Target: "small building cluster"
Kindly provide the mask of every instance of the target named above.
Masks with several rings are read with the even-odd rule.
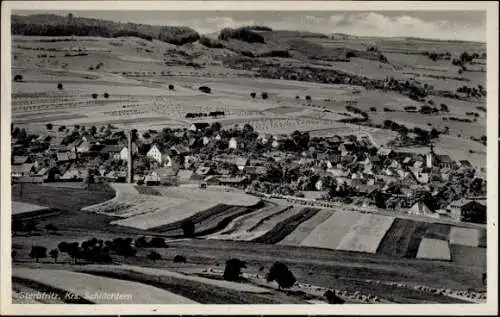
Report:
[[[308,133],[295,132],[290,135],[258,134],[249,124],[224,130],[217,122],[212,124],[204,123],[193,123],[189,128],[179,129],[148,130],[141,134],[132,130],[132,147],[128,145],[126,132],[110,126],[90,129],[78,128],[46,132],[38,135],[29,135],[23,130],[12,134],[12,182],[37,183],[60,181],[112,182],[125,182],[127,178],[127,160],[132,157],[134,182],[149,185],[176,185],[186,183],[193,183],[203,187],[216,185],[240,188],[254,193],[288,195],[326,201],[336,201],[358,205],[362,207],[373,207],[435,217],[450,217],[458,220],[484,223],[486,219],[486,205],[485,200],[486,182],[472,164],[465,160],[456,161],[446,154],[437,154],[432,147],[426,155],[401,152],[394,149],[374,146],[368,138],[352,135],[324,137],[310,137]]]

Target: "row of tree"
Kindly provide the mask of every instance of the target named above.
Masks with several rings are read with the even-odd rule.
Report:
[[[222,111],[212,111],[208,113],[187,113],[185,116],[185,118],[190,118],[207,117],[212,117],[216,118],[220,116],[224,116],[226,112]]]

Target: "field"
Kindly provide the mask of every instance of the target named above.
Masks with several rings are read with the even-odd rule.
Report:
[[[16,201],[12,201],[12,215],[22,214],[27,213],[35,213],[39,211],[43,211],[48,209],[47,207],[26,203]]]
[[[28,284],[32,281],[39,284],[45,285],[49,288],[59,289],[64,293],[68,292],[80,297],[89,302],[99,304],[128,304],[132,303],[141,304],[196,304],[196,302],[167,291],[147,285],[103,277],[97,277],[92,275],[61,270],[40,269],[16,268],[13,272],[14,282],[22,284]],[[104,298],[98,293],[107,293],[116,298]]]
[[[335,211],[335,213],[311,231],[309,235],[298,244],[301,246],[317,247],[319,248],[336,249],[346,234],[350,231],[351,227],[357,223],[361,217],[361,214],[343,211]]]
[[[427,238],[423,238],[419,246],[416,258],[421,259],[442,260],[447,261],[451,260],[450,250],[448,241],[437,239]]]
[[[301,223],[293,232],[288,235],[282,240],[278,242],[278,244],[289,245],[298,245],[309,235],[312,230],[322,223],[331,216],[332,212],[325,210],[320,210],[318,213],[309,219]]]
[[[380,242],[389,228],[390,228],[394,220],[394,217],[381,216],[369,214],[365,214],[356,224],[351,227],[349,231],[340,242],[335,249],[342,250],[361,252],[375,253],[377,250]]]
[[[100,189],[90,190],[86,190],[82,188],[74,188],[60,187],[46,186],[31,184],[23,184],[22,192],[20,191],[19,184],[12,185],[12,196],[13,200],[39,205],[61,210],[79,210],[84,207],[91,205],[100,203],[113,198],[114,193],[109,191],[104,191]],[[71,200],[67,198],[71,196]]]
[[[468,228],[463,228],[455,227],[451,229],[450,236],[450,243],[452,244],[456,244],[465,246],[478,247],[479,245],[479,230]]]
[[[423,223],[405,219],[396,218],[384,237],[381,241],[378,249],[376,253],[393,257],[415,257],[418,249],[419,242],[414,236],[418,235],[418,232],[422,232],[424,225]]]
[[[187,127],[192,121],[184,116],[189,112],[225,111],[225,115],[216,119],[226,128],[249,122],[258,132],[277,133],[288,133],[298,130],[325,135],[360,132],[370,134],[377,144],[383,145],[395,138],[393,131],[344,124],[336,121],[343,118],[347,102],[353,102],[365,112],[374,106],[378,111],[369,113],[374,124],[382,124],[387,114],[381,109],[387,107],[397,111],[391,114],[394,120],[410,127],[415,126],[424,127],[427,122],[436,128],[445,124],[451,133],[436,142],[435,150],[462,159],[468,158],[477,166],[485,166],[485,147],[469,140],[471,136],[478,137],[485,134],[485,120],[482,114],[477,122],[467,123],[443,121],[446,116],[462,117],[472,107],[485,106],[484,100],[465,101],[435,96],[430,97],[437,104],[446,103],[451,113],[433,115],[409,114],[402,109],[409,105],[419,106],[421,104],[395,92],[374,90],[342,84],[330,84],[291,80],[278,80],[260,77],[251,69],[238,70],[224,66],[225,59],[239,54],[229,49],[214,50],[197,43],[181,47],[157,41],[150,42],[133,38],[108,39],[95,37],[88,37],[78,42],[70,38],[62,42],[41,41],[40,37],[15,36],[13,42],[13,71],[24,75],[23,82],[13,82],[13,122],[32,131],[45,131],[45,124],[50,122],[57,126],[112,124],[119,128],[136,128],[140,131],[165,127]],[[433,61],[419,53],[427,50],[440,50],[436,43],[421,42],[407,46],[404,40],[384,41],[379,42],[378,50],[387,56],[389,63],[363,58],[354,58],[349,62],[324,61],[324,67],[372,78],[384,79],[388,76],[401,80],[415,79],[432,85],[437,89],[455,90],[462,85],[485,85],[485,72],[465,72],[460,76],[450,61]],[[348,39],[345,46],[338,40],[312,38],[306,40],[327,48],[347,47],[364,50],[367,39]],[[183,56],[202,66],[198,68],[165,63],[166,59],[183,60]],[[86,55],[65,56],[68,48],[83,44]],[[281,44],[281,33],[270,34],[272,46]],[[202,84],[212,88],[212,94],[206,95],[197,90]],[[264,90],[270,97],[264,100],[259,96]],[[61,91],[57,89],[58,81],[65,85]],[[311,104],[304,101],[306,95],[311,96]],[[257,93],[257,98],[249,97],[252,91]],[[100,95],[95,99],[91,98],[92,92]],[[290,63],[304,63],[291,58]],[[175,89],[169,91],[168,84],[173,84]],[[110,95],[107,99],[102,97],[105,91]],[[215,119],[204,118],[210,123]],[[160,54],[167,49],[167,55]]]

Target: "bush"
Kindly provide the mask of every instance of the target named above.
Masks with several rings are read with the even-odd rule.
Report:
[[[211,93],[211,88],[210,88],[206,86],[201,86],[200,88],[199,86],[199,91],[209,94]]]
[[[179,46],[197,41],[200,39],[200,35],[194,30],[188,27],[180,26],[163,26],[160,30],[158,37],[159,40],[165,42]]]
[[[93,99],[97,99],[98,95],[97,93],[94,93],[91,95]]]
[[[23,80],[23,76],[18,74],[14,76],[14,81],[17,82],[22,82]]]
[[[370,111],[375,112],[377,111],[376,107],[370,107]]]
[[[341,304],[345,303],[345,301],[336,295],[333,291],[329,290],[328,290],[324,293],[323,297],[324,296],[329,304]]]
[[[299,98],[300,100],[300,95],[299,97],[298,95],[294,98],[298,100]]]
[[[206,47],[211,48],[224,48],[224,45],[220,41],[206,37],[207,36],[201,36],[199,40],[199,43]]]
[[[187,263],[187,261],[185,257],[181,255],[176,255],[173,260],[174,263]]]
[[[169,84],[168,88],[170,89],[168,90],[174,90],[174,85],[173,84]]]
[[[149,243],[149,247],[156,248],[166,248],[167,246],[165,242],[165,239],[160,237],[153,237]]]
[[[263,36],[251,30],[251,28],[246,27],[242,27],[237,29],[225,28],[221,30],[218,39],[221,40],[226,41],[230,39],[235,39],[250,43],[265,43]]]
[[[161,253],[160,255],[159,253],[155,251],[151,251],[148,255],[148,259],[154,261],[152,262],[156,262],[158,260],[162,259]]]
[[[255,92],[251,92],[250,95],[252,98],[256,98],[256,93]]]
[[[242,261],[238,259],[231,259],[226,262],[226,264],[225,269],[223,275],[224,279],[230,281],[236,281],[240,280],[241,270],[242,268],[246,268],[246,264]]]
[[[103,96],[104,96],[105,99],[108,99],[109,97],[109,95],[106,91]]]
[[[261,94],[261,98],[265,100],[266,99],[268,98],[268,93],[266,92],[262,92]]]
[[[283,288],[290,288],[295,284],[296,280],[292,273],[284,263],[279,262],[275,262],[272,266],[267,276],[267,281],[269,282],[276,281],[278,284],[280,289]]]
[[[57,86],[58,90],[63,90],[63,84],[62,83],[58,83]]]

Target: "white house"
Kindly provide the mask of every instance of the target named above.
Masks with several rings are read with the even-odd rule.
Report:
[[[231,149],[237,149],[238,147],[238,140],[237,142],[236,138],[232,137],[229,141],[229,146],[227,146]]]
[[[129,150],[127,146],[125,146],[120,150],[119,157],[120,159],[128,162]],[[132,143],[132,154],[137,154],[138,150],[138,149],[135,143]]]
[[[153,144],[150,149],[146,154],[147,157],[165,166],[172,166],[172,158],[168,155],[167,151],[163,150],[159,145],[155,144]]]

